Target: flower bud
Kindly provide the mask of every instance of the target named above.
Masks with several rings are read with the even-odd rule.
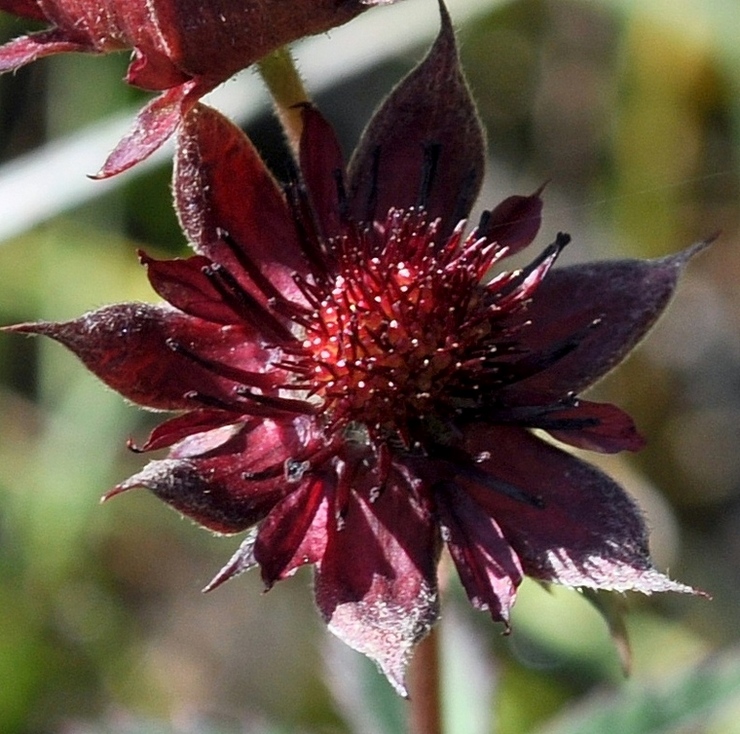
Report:
[[[100,172],[99,177],[111,176],[133,165],[153,152],[173,133],[181,118],[203,95],[234,74],[277,48],[301,37],[322,32],[346,22],[373,3],[356,0],[202,0],[0,0],[0,9],[35,21],[48,22],[49,29],[17,38],[0,48],[0,72],[13,71],[41,57],[64,52],[106,53],[131,48],[134,54],[125,79],[128,83],[146,89],[164,92],[143,109],[130,133],[119,143]]]

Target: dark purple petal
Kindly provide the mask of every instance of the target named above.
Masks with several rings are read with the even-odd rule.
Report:
[[[214,285],[213,281],[206,276],[204,271],[213,265],[207,257],[197,256],[186,259],[178,259],[159,261],[155,260],[144,253],[139,252],[140,261],[146,266],[149,280],[156,293],[180,310],[190,315],[221,324],[238,324],[242,319],[226,302]]]
[[[136,487],[145,487],[178,511],[215,532],[234,533],[247,529],[264,518],[270,511],[292,488],[286,474],[285,463],[305,449],[305,425],[300,422],[276,422],[265,420],[252,428],[243,430],[222,442],[220,437],[211,451],[197,456],[183,456],[183,451],[173,451],[172,458],[150,462],[144,469],[116,487],[106,495],[106,499]]]
[[[611,404],[589,402],[573,397],[568,398],[558,403],[548,403],[548,396],[529,394],[527,398],[528,405],[504,406],[489,411],[486,416],[488,424],[515,425],[545,430],[560,441],[582,449],[610,453],[616,453],[624,450],[637,451],[644,447],[645,441],[638,432],[631,417],[622,410]]]
[[[202,590],[205,593],[212,591],[227,581],[255,567],[257,563],[253,552],[256,539],[256,529],[253,528],[230,559],[219,571],[214,577]]]
[[[177,44],[175,52],[182,67],[190,72],[210,76],[217,75],[220,82],[278,48],[303,37],[321,33],[346,22],[367,9],[367,4],[358,0],[282,0],[224,0],[203,2],[203,0],[177,0],[166,4],[171,13],[163,19],[163,24],[177,30]]]
[[[254,430],[258,425],[258,419],[243,420],[238,422],[226,422],[227,412],[220,422],[220,425],[216,425],[207,430],[198,432],[190,432],[182,437],[179,441],[171,445],[168,458],[173,459],[185,459],[201,457],[207,454],[211,455],[229,442],[239,433],[248,433]],[[195,411],[186,415],[192,417],[194,413],[201,414],[207,411]],[[222,413],[226,411],[213,411]]]
[[[254,555],[261,567],[263,580],[269,589],[277,580],[283,579],[294,573],[300,565],[317,563],[323,557],[327,541],[327,521],[329,509],[328,480],[320,476],[309,476],[274,508],[261,524],[254,549]]]
[[[132,54],[132,60],[129,65],[125,79],[126,82],[144,89],[155,91],[161,91],[184,84],[191,80],[191,75],[185,74],[165,55],[150,47],[145,51],[139,47],[134,47]]]
[[[439,551],[437,533],[428,510],[417,504],[407,487],[388,482],[374,502],[353,492],[349,496],[345,513],[339,522],[330,517],[326,553],[317,568],[315,592],[318,606],[331,631],[350,646],[374,660],[397,691],[405,696],[404,672],[414,645],[425,636],[438,617],[438,602],[436,582],[436,564]]]
[[[524,268],[504,273],[490,281],[486,287],[490,302],[501,314],[520,313],[522,306],[526,305],[548,274],[565,246],[570,242],[570,237],[560,232],[555,239],[537,258]]]
[[[3,0],[0,3],[0,10],[20,16],[42,21],[45,19],[44,13],[40,8],[38,4],[38,0]]]
[[[111,177],[128,169],[154,153],[177,129],[186,113],[194,106],[199,98],[211,89],[211,85],[196,79],[171,88],[151,101],[139,112],[132,128],[119,142],[109,156],[95,178],[100,179]]]
[[[389,208],[403,209],[424,204],[432,220],[441,217],[440,244],[449,235],[459,220],[466,218],[477,195],[483,175],[485,144],[478,116],[460,67],[452,25],[446,9],[440,5],[442,26],[439,36],[426,58],[394,90],[375,114],[364,133],[350,164],[350,211],[357,221],[385,220]]]
[[[168,447],[194,434],[198,434],[207,432],[211,433],[215,430],[235,423],[235,414],[219,410],[194,410],[166,421],[153,429],[146,441],[140,447],[129,441],[129,447],[133,450],[139,452],[148,452]]]
[[[519,557],[526,574],[538,579],[575,587],[599,588],[620,591],[634,590],[646,593],[669,591],[692,593],[692,588],[672,581],[654,568],[649,557],[646,527],[640,511],[624,490],[598,469],[542,441],[523,429],[476,425],[468,427],[466,447],[477,458],[481,476],[476,479],[466,476],[456,480],[496,521]],[[522,495],[496,490],[496,483],[516,488]]]
[[[177,460],[169,459],[152,461],[142,470],[114,488],[104,499],[108,499],[132,488],[144,487],[152,491],[156,497],[199,524],[215,532],[229,534],[240,532],[260,521],[285,494],[285,484],[279,484],[273,479],[261,482],[245,481],[237,470],[236,457],[225,456],[202,459]]]
[[[300,164],[304,182],[308,190],[313,208],[317,217],[321,232],[327,239],[340,234],[341,208],[345,203],[339,198],[346,195],[344,178],[345,166],[342,152],[332,127],[312,105],[306,105],[303,109],[303,128],[300,146]]]
[[[140,260],[147,268],[149,279],[154,290],[171,304],[186,314],[224,325],[245,324],[254,328],[265,341],[277,343],[294,342],[295,337],[282,318],[275,315],[266,303],[262,302],[241,286],[236,278],[224,268],[203,256],[197,256],[185,260],[181,259],[155,261],[140,251]]]
[[[216,327],[210,322],[187,316],[167,306],[133,303],[112,305],[84,315],[76,320],[62,323],[44,322],[22,324],[5,329],[14,332],[45,335],[61,343],[77,355],[85,365],[105,383],[128,399],[149,408],[169,410],[195,408],[194,394],[233,404],[238,376],[243,372],[244,380],[263,381],[265,388],[276,379],[274,374],[260,374],[270,358],[270,352],[260,347],[253,332],[243,326]]]
[[[556,439],[582,449],[606,453],[616,453],[624,450],[639,451],[645,446],[645,440],[638,432],[630,416],[614,405],[579,400],[577,406],[549,412],[545,420],[537,425],[546,430]],[[557,428],[560,424],[565,427]]]
[[[126,48],[141,48],[165,57],[172,66],[191,76],[199,76],[215,80],[214,86],[277,48],[301,37],[320,33],[346,22],[372,4],[355,0],[282,0],[276,3],[259,0],[92,0],[2,0],[0,9],[57,26],[73,38],[85,38],[95,49],[108,51]]]
[[[173,185],[178,213],[183,227],[197,251],[224,266],[239,279],[242,286],[264,299],[273,295],[265,292],[270,283],[282,296],[300,298],[292,276],[296,273],[306,274],[306,263],[301,252],[294,224],[282,193],[252,144],[242,131],[219,113],[203,105],[198,105],[184,120],[178,139]]]
[[[69,39],[68,35],[56,29],[50,30],[17,38],[0,47],[0,73],[16,70],[25,65],[44,57],[60,53],[93,51],[92,47],[83,42],[76,42]]]
[[[514,195],[504,200],[482,218],[477,234],[508,249],[507,255],[512,255],[529,245],[535,238],[540,228],[543,203],[540,197],[541,188],[529,196]]]
[[[683,268],[695,254],[706,247],[708,243],[700,243],[678,254],[655,260],[626,260],[589,263],[552,270],[539,286],[523,315],[531,324],[517,331],[517,341],[536,358],[538,353],[547,354],[552,348],[580,334],[579,343],[564,356],[552,363],[546,361],[541,371],[522,381],[501,390],[500,400],[513,403],[521,402],[517,396],[532,392],[561,397],[571,392],[577,393],[594,383],[625,358],[658,319],[672,297]]]
[[[494,520],[469,496],[455,485],[445,485],[437,492],[436,496],[442,531],[461,580],[471,602],[476,609],[489,612],[494,621],[503,621],[508,625],[511,608],[515,601],[517,589],[522,579],[522,570],[519,560]]]

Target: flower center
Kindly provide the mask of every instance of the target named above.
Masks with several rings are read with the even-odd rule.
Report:
[[[436,241],[436,226],[427,224],[422,212],[391,212],[378,244],[358,236],[337,243],[338,274],[317,303],[303,345],[307,358],[303,364],[310,369],[311,392],[324,400],[324,409],[334,421],[363,423],[373,432],[404,432],[410,421],[438,411],[449,395],[449,383],[458,379],[469,343],[480,336],[476,328],[473,335],[466,326],[467,317],[478,302],[479,271],[462,263],[459,231],[441,249]]]
[[[416,272],[403,262],[388,264],[377,258],[372,258],[362,272],[339,276],[318,311],[317,318],[322,330],[303,345],[314,355],[313,380],[326,400],[358,420],[377,427],[409,418],[409,412],[422,413],[431,401],[435,380],[451,361],[439,328],[427,318],[433,309]]]

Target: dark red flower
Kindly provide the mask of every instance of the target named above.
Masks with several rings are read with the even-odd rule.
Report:
[[[121,172],[151,154],[174,132],[182,117],[205,94],[236,73],[282,45],[304,36],[319,33],[346,22],[372,4],[375,0],[303,0],[176,0],[0,0],[0,9],[28,19],[50,24],[50,29],[17,38],[0,48],[0,73],[12,71],[41,57],[66,52],[106,53],[128,49],[134,52],[125,81],[144,89],[163,92],[141,111],[133,128],[110,155],[98,176],[105,177]]]
[[[634,502],[613,480],[531,429],[577,447],[606,452],[637,449],[643,444],[630,418],[614,406],[586,401],[577,396],[625,357],[665,308],[684,266],[698,248],[654,261],[624,260],[550,269],[569,237],[562,235],[523,269],[488,274],[501,260],[531,243],[540,225],[541,193],[504,200],[467,233],[465,222],[481,179],[484,154],[482,133],[459,66],[450,21],[444,13],[442,32],[426,59],[397,87],[371,122],[347,170],[332,130],[316,109],[306,106],[299,175],[281,191],[243,133],[216,112],[200,105],[187,116],[179,136],[174,185],[180,222],[198,254],[186,260],[157,261],[142,254],[152,285],[168,304],[115,304],[66,323],[37,323],[12,327],[16,331],[50,336],[74,351],[93,372],[124,396],[149,408],[184,411],[155,429],[139,450],[170,449],[109,494],[141,486],[214,532],[250,534],[210,588],[256,564],[268,588],[306,563],[315,565],[317,605],[333,633],[375,660],[400,693],[410,652],[439,616],[436,570],[441,548],[446,545],[472,603],[506,625],[523,575],[568,586],[628,591],[692,591],[655,570],[648,556],[646,527]]]

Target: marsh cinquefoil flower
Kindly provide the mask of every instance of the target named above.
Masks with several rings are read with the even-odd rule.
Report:
[[[527,267],[488,276],[503,259],[531,243],[540,224],[540,194],[506,199],[469,230],[465,221],[481,180],[484,155],[482,133],[459,66],[450,21],[444,14],[441,34],[427,57],[394,91],[373,118],[347,170],[329,123],[314,109],[306,106],[299,175],[282,191],[242,132],[208,107],[198,106],[187,116],[179,136],[174,186],[181,223],[198,254],[186,260],[157,261],[142,254],[153,287],[168,303],[161,305],[130,303],[103,308],[72,322],[24,324],[13,330],[50,336],[74,351],[101,379],[128,398],[150,408],[183,412],[154,429],[141,450],[169,448],[168,458],[154,460],[110,494],[142,486],[200,524],[222,533],[251,533],[211,586],[257,564],[268,587],[305,564],[314,564],[316,604],[334,634],[375,660],[400,693],[407,658],[438,617],[437,562],[446,545],[472,604],[506,625],[523,575],[568,586],[644,592],[691,590],[656,571],[649,560],[645,525],[633,501],[609,477],[532,431],[534,428],[572,446],[607,452],[638,449],[642,443],[629,417],[614,406],[586,401],[577,396],[624,357],[661,314],[692,251],[653,261],[624,260],[550,269],[568,238],[561,234]]]
[[[198,99],[240,70],[281,46],[304,36],[320,33],[346,22],[376,2],[371,0],[230,0],[47,0],[0,0],[0,10],[50,25],[48,29],[17,38],[0,48],[0,72],[13,71],[41,57],[68,52],[106,53],[131,49],[133,54],[126,78],[127,82],[143,89],[162,92],[140,112],[133,128],[110,155],[99,175],[111,176],[133,165],[157,149],[175,130],[183,116],[197,103]]]

